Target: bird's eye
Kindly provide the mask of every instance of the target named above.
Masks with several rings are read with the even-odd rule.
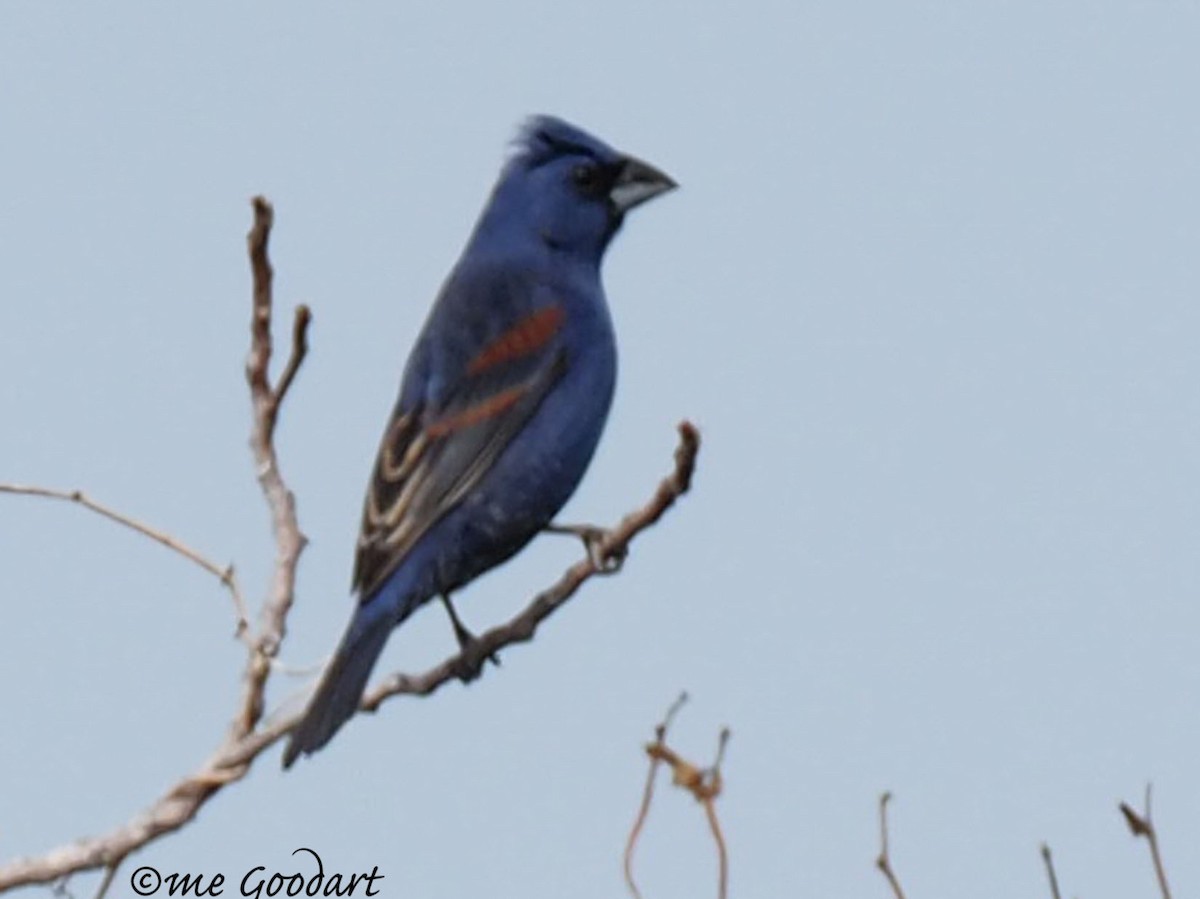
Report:
[[[574,182],[583,192],[590,192],[595,190],[599,184],[600,178],[599,166],[591,163],[584,163],[574,167],[571,174]]]

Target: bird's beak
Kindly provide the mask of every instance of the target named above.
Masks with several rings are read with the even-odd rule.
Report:
[[[622,163],[617,177],[609,193],[611,201],[619,214],[623,214],[633,208],[659,195],[677,187],[677,183],[662,171],[634,157],[625,157]]]

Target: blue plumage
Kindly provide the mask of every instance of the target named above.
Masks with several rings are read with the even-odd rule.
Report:
[[[676,186],[665,174],[557,118],[542,116],[527,121],[463,253],[443,287],[409,357],[397,402],[382,442],[367,493],[355,563],[354,586],[360,602],[305,715],[292,734],[284,754],[284,766],[324,745],[353,713],[390,632],[430,598],[444,596],[513,555],[548,524],[576,488],[592,456],[609,411],[616,375],[616,344],[600,278],[602,255],[631,208]]]

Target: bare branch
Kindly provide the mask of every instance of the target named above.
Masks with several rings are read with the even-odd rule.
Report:
[[[721,768],[731,734],[729,727],[723,727],[719,735],[717,752],[714,762],[709,771],[710,788],[701,800],[704,806],[707,819],[717,847],[719,868],[719,886],[718,895],[719,899],[726,899],[728,882],[728,856],[726,844],[715,809],[715,799],[723,787]]]
[[[658,765],[663,762],[671,767],[673,774],[673,783],[691,793],[703,806],[718,853],[718,899],[727,899],[728,861],[727,848],[715,809],[715,801],[723,789],[723,781],[720,768],[731,733],[728,727],[723,728],[719,736],[717,752],[713,767],[701,768],[684,759],[665,743],[666,732],[673,718],[688,698],[685,691],[669,708],[663,720],[655,729],[656,740],[644,747],[650,761],[650,768],[639,811],[627,841],[624,858],[624,871],[627,886],[635,899],[640,899],[640,893],[632,876],[632,858],[637,841],[647,816],[653,792],[653,784]]]
[[[254,226],[247,237],[253,278],[252,344],[245,370],[254,408],[250,443],[258,477],[270,514],[276,545],[275,571],[261,611],[258,632],[248,641],[250,646],[236,712],[222,743],[208,759],[126,823],[101,836],[85,838],[34,857],[19,858],[0,866],[0,892],[23,885],[61,881],[75,872],[106,867],[109,883],[121,861],[134,851],[190,822],[207,800],[224,787],[245,777],[256,757],[292,730],[301,719],[301,709],[263,720],[264,690],[284,635],[286,619],[294,598],[296,567],[306,541],[299,528],[294,497],[281,476],[273,439],[280,406],[306,353],[309,314],[303,306],[296,311],[291,355],[278,385],[272,388],[268,374],[271,352],[272,269],[266,252],[274,213],[265,199],[254,199]],[[489,655],[504,646],[531,639],[539,623],[559,608],[590,578],[599,574],[614,559],[623,557],[634,537],[660,519],[690,487],[699,445],[699,434],[691,424],[683,421],[673,469],[645,506],[631,513],[601,537],[598,549],[568,569],[556,584],[534,597],[527,608],[507,623],[484,634],[476,644],[421,675],[392,675],[366,694],[361,708],[373,711],[387,698],[403,693],[426,695],[455,678],[464,656]],[[232,567],[214,570],[232,590],[236,585]],[[114,515],[108,516],[143,531]]]
[[[253,284],[251,334],[251,352],[246,364],[246,374],[255,403],[272,396],[268,372],[273,346],[271,329],[273,269],[269,260],[268,247],[274,216],[273,208],[265,198],[258,196],[251,200],[254,214],[253,226],[247,237]]]
[[[295,498],[282,477],[273,438],[280,404],[306,353],[309,315],[305,307],[298,308],[293,329],[293,348],[284,376],[278,388],[271,388],[268,372],[272,349],[273,270],[268,257],[269,236],[273,223],[273,208],[263,197],[253,199],[254,223],[247,239],[253,282],[252,298],[251,347],[246,364],[246,375],[252,402],[252,426],[250,444],[261,489],[269,509],[277,549],[272,584],[261,611],[255,645],[246,663],[238,712],[231,725],[228,739],[232,743],[250,734],[263,715],[265,684],[285,633],[287,616],[294,600],[296,571],[306,540],[299,527]]]
[[[1052,899],[1061,899],[1061,895],[1049,845],[1042,842],[1040,849],[1041,853],[1048,877],[1051,891]]]
[[[301,718],[302,710],[261,720],[253,730],[240,737],[228,736],[223,746],[195,772],[180,781],[128,823],[103,836],[81,840],[37,857],[18,859],[0,867],[0,891],[26,884],[51,882],[69,873],[106,866],[114,858],[121,858],[189,822],[209,798],[221,788],[244,777],[254,759],[293,729]],[[699,444],[695,430],[687,422],[680,425],[681,444],[676,453],[676,469],[662,482],[648,505],[626,517],[609,538],[613,545],[625,547],[642,531],[659,519],[681,493],[678,488],[689,482]],[[537,623],[564,603],[582,583],[598,573],[588,557],[570,567],[557,584],[535,597],[527,608],[507,624],[486,633],[478,639],[489,651],[525,639],[525,627],[536,628]],[[364,709],[373,709],[389,697],[403,693],[427,695],[451,680],[462,652],[419,676],[394,675],[368,693],[363,702]],[[507,642],[497,636],[517,635]],[[255,653],[250,664],[263,656]]]
[[[1158,843],[1157,831],[1153,823],[1151,806],[1152,794],[1152,785],[1148,783],[1145,791],[1144,812],[1140,815],[1124,802],[1119,803],[1119,808],[1131,832],[1135,837],[1140,836],[1145,837],[1149,844],[1153,863],[1162,899],[1171,899],[1171,894],[1166,877],[1165,870]]]
[[[401,694],[428,695],[449,681],[456,680],[464,665],[469,670],[504,647],[531,640],[540,623],[564,605],[587,580],[604,573],[608,558],[624,557],[633,538],[656,522],[689,488],[699,448],[699,433],[690,422],[684,421],[678,427],[680,441],[675,453],[675,468],[663,481],[649,503],[628,515],[601,540],[598,549],[570,567],[556,584],[537,595],[523,611],[506,623],[487,631],[460,653],[421,675],[392,674],[368,690],[361,704],[363,711],[374,711],[388,698]]]
[[[652,756],[650,763],[639,809],[628,836],[623,857],[623,871],[626,884],[634,899],[642,899],[641,893],[636,884],[632,869],[634,852],[648,813],[653,796],[655,780],[660,760]]]
[[[309,316],[305,309],[297,310],[292,355],[279,388],[272,389],[268,375],[271,348],[272,269],[266,252],[274,211],[262,197],[253,200],[254,224],[247,238],[253,279],[253,310],[250,351],[245,371],[251,394],[253,417],[250,443],[259,481],[270,511],[277,549],[273,584],[261,610],[259,630],[248,642],[248,655],[238,707],[222,746],[199,770],[184,778],[126,824],[104,836],[79,840],[38,857],[18,859],[0,867],[0,891],[21,885],[55,880],[69,873],[101,867],[108,868],[104,890],[122,859],[145,844],[188,823],[207,799],[223,786],[245,777],[254,754],[246,754],[244,744],[262,717],[265,687],[284,632],[284,623],[293,598],[296,566],[305,541],[299,529],[293,497],[281,476],[273,440],[280,404],[304,357]],[[174,548],[220,577],[232,590],[237,587],[233,567],[220,570],[169,537],[103,507],[92,509]],[[67,497],[83,503],[82,495]],[[245,619],[243,602],[238,613]]]
[[[274,392],[274,403],[277,410],[282,404],[302,363],[308,352],[307,332],[312,318],[311,311],[307,305],[302,304],[296,307],[294,315],[292,341],[292,350],[287,363]]]
[[[891,793],[885,791],[881,796],[879,802],[879,809],[881,840],[881,851],[876,860],[876,866],[884,875],[897,899],[905,899],[905,895],[891,865],[889,851],[889,836],[887,818],[887,807],[892,797]]]
[[[664,742],[667,731],[676,716],[690,698],[686,691],[682,691],[676,699],[668,708],[663,720],[656,727],[656,738],[659,743]]]
[[[717,847],[718,857],[718,899],[726,899],[728,883],[728,861],[727,848],[715,809],[713,797],[707,797],[701,802],[704,807],[707,819]]]
[[[104,875],[98,888],[93,899],[104,899],[114,879],[121,862],[118,860],[111,863],[106,867]]]
[[[623,858],[623,872],[628,889],[635,899],[643,899],[633,877],[632,866],[634,851],[649,810],[653,795],[655,777],[661,760],[651,755],[647,777],[639,810],[628,837]],[[655,728],[656,742],[660,744],[664,742],[667,731],[675,715],[688,699],[688,694],[684,690],[668,709],[663,719]]]
[[[246,640],[249,626],[249,616],[232,564],[221,567],[173,536],[122,513],[98,501],[92,499],[80,490],[67,491],[37,486],[0,483],[0,493],[48,498],[71,502],[153,540],[177,553],[216,577],[231,594],[236,616],[236,637]]]

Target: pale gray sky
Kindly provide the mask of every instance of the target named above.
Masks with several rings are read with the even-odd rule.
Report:
[[[0,479],[83,488],[237,565],[252,596],[264,591],[272,545],[246,447],[247,199],[260,191],[276,203],[277,298],[314,307],[313,350],[284,414],[279,447],[310,538],[286,661],[311,665],[331,650],[349,614],[348,576],[363,487],[409,344],[491,185],[517,121],[530,112],[556,112],[671,172],[683,189],[634,216],[608,258],[606,281],[623,352],[617,403],[598,458],[565,517],[609,522],[643,499],[669,462],[675,420],[694,417],[707,439],[693,496],[639,543],[621,576],[596,583],[478,685],[392,703],[285,776],[275,750],[186,829],[126,864],[239,877],[258,863],[288,869],[295,847],[317,848],[330,871],[380,865],[384,897],[621,897],[620,854],[645,773],[639,745],[680,687],[696,697],[674,729],[679,748],[704,760],[722,723],[734,728],[722,801],[735,897],[888,895],[875,869],[877,794],[894,790],[894,861],[911,896],[1047,896],[1037,844],[1053,845],[1066,895],[1152,895],[1150,864],[1115,812],[1153,778],[1164,851],[1178,896],[1200,892],[1200,565],[1200,359],[1200,97],[1200,4],[1187,0],[1081,3],[515,3],[90,5],[9,0],[0,11]],[[0,705],[0,857],[36,851],[117,825],[205,757],[223,733],[241,670],[226,597],[210,579],[152,544],[63,505],[0,497]],[[716,893],[703,819],[689,798],[662,791],[638,856],[646,899]],[[576,556],[574,544],[551,538],[462,594],[460,610],[476,629],[502,620]],[[384,667],[417,670],[453,648],[441,611],[429,609],[393,638]]]

